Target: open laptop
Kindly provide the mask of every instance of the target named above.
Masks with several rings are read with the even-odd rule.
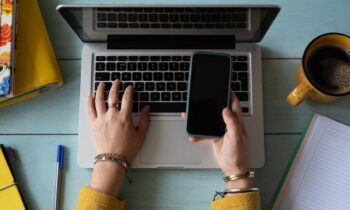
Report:
[[[138,111],[146,104],[151,104],[151,124],[144,145],[132,164],[133,168],[218,168],[210,141],[193,144],[188,142],[188,137],[185,130],[185,120],[181,119],[180,113],[185,111],[187,98],[187,83],[191,56],[194,51],[222,52],[231,54],[233,59],[232,87],[241,102],[244,118],[250,139],[250,158],[251,166],[255,168],[262,167],[264,163],[264,143],[261,56],[261,50],[257,44],[263,37],[279,12],[280,8],[274,5],[181,5],[61,5],[56,8],[85,44],[82,51],[80,104],[78,140],[78,162],[81,167],[88,168],[93,167],[95,152],[95,147],[88,119],[86,99],[89,95],[93,95],[100,81],[106,82],[107,94],[113,80],[120,79],[122,83],[122,90],[129,85],[133,85],[135,90],[133,107],[134,121],[138,120]]]

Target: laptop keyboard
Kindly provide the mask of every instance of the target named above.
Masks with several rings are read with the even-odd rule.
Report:
[[[96,27],[100,29],[158,29],[214,29],[212,28],[221,29],[248,29],[248,8],[169,8],[139,8],[98,8],[95,13],[96,23]]]
[[[95,93],[100,82],[104,82],[106,86],[106,98],[108,98],[109,91],[112,85],[112,81],[119,79],[121,82],[119,97],[120,101],[124,90],[130,85],[134,86],[133,105],[133,112],[137,112],[141,110],[144,105],[151,105],[151,112],[158,113],[173,113],[184,112],[186,108],[188,83],[191,57],[178,55],[174,56],[108,56],[99,55],[95,57],[95,70],[94,87]],[[247,102],[249,98],[248,90],[249,92],[248,56],[232,56],[233,63],[232,82],[232,88],[241,102]],[[242,112],[249,113],[249,107],[242,107]]]

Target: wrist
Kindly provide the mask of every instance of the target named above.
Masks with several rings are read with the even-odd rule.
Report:
[[[125,170],[122,166],[111,161],[100,161],[95,164],[92,175],[90,185],[91,188],[100,192],[108,194],[114,196],[116,196],[121,186],[123,179],[125,175]]]

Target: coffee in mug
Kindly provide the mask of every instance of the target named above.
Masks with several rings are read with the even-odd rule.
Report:
[[[297,74],[298,86],[288,95],[287,100],[291,105],[295,106],[307,98],[317,102],[330,102],[337,98],[350,92],[350,37],[343,34],[333,33],[329,33],[320,36],[313,40],[306,49],[303,56],[302,64],[298,67]]]

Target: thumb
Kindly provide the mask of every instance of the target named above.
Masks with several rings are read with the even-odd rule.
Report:
[[[237,132],[239,132],[240,127],[238,119],[237,119],[229,108],[225,108],[223,111],[223,118],[226,125],[227,130],[228,134],[237,134]]]

